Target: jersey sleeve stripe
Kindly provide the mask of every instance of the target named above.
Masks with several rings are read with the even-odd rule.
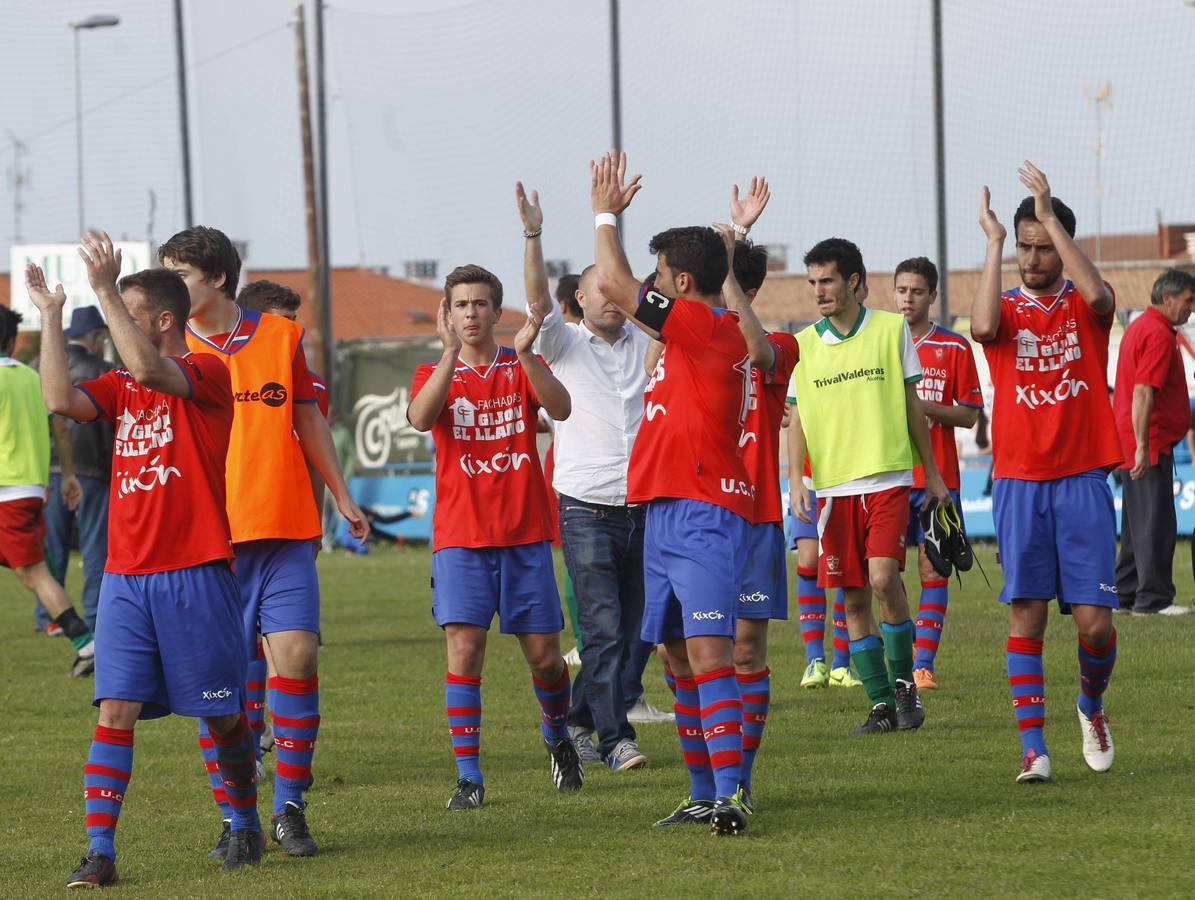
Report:
[[[106,415],[106,411],[102,407],[96,399],[86,388],[79,386],[75,386],[75,389],[84,394],[91,402],[97,411],[97,416],[102,416]]]
[[[185,399],[189,401],[193,398],[194,388],[192,378],[187,368],[180,359],[173,357],[169,357],[173,363],[175,363],[186,380],[188,387],[188,392]]]

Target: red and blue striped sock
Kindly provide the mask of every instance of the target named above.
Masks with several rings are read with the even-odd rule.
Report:
[[[726,667],[695,676],[701,703],[701,721],[715,783],[717,796],[733,796],[739,788],[742,760],[743,728],[743,706],[733,668]]]
[[[690,774],[690,800],[712,800],[716,798],[715,783],[701,721],[700,697],[696,679],[677,676],[675,680],[676,688],[676,701],[674,705],[675,720],[684,762]]]
[[[663,677],[667,686],[675,699],[677,693],[677,680],[669,665],[665,662],[662,667],[663,671]]]
[[[946,578],[921,582],[922,588],[915,625],[916,629],[914,669],[925,669],[933,673],[935,658],[939,645],[948,603],[948,592],[949,582]]]
[[[819,659],[825,660],[825,633],[826,599],[824,590],[818,587],[816,581],[817,571],[797,567],[797,586],[800,630],[803,639],[807,664]]]
[[[262,643],[259,637],[256,648],[256,657],[249,662],[245,690],[245,706],[249,726],[258,742],[259,748],[256,758],[261,759],[260,739],[264,728],[264,712],[268,671]]]
[[[743,713],[742,738],[742,760],[740,778],[740,783],[750,791],[752,784],[752,776],[753,766],[763,735],[770,705],[770,668],[758,672],[745,674],[739,673],[736,678],[741,696]]]
[[[463,676],[447,672],[445,676],[445,702],[451,740],[458,773],[458,779],[466,779],[475,784],[484,784],[479,762],[481,726],[481,677]]]
[[[833,659],[831,669],[849,667],[851,663],[850,650],[850,643],[845,615],[844,595],[842,589],[837,589],[833,606],[832,620],[833,632]]]
[[[242,712],[233,728],[223,735],[212,733],[212,739],[215,745],[220,775],[232,811],[231,826],[232,831],[251,830],[261,831],[261,825],[257,808],[257,791],[256,752],[253,733],[248,726],[246,715]]]
[[[223,783],[220,777],[215,744],[204,719],[198,719],[198,741],[208,776],[213,798],[220,811],[223,821],[231,821],[233,814]]]
[[[1014,710],[1022,745],[1022,751],[1025,755],[1031,750],[1040,755],[1048,755],[1044,738],[1044,718],[1045,708],[1044,685],[1044,671],[1042,657],[1042,640],[1009,636],[1006,646],[1006,663]]]
[[[534,691],[541,709],[541,732],[547,744],[554,745],[568,738],[566,719],[571,697],[569,670],[567,663],[562,663],[562,672],[555,682],[549,683],[532,676]]]
[[[269,702],[276,754],[273,806],[274,814],[282,812],[288,801],[303,806],[303,795],[310,779],[312,760],[317,740],[320,722],[318,674],[306,679],[290,679],[276,676],[269,679]]]
[[[1078,707],[1086,716],[1090,717],[1103,708],[1103,695],[1108,685],[1116,659],[1117,651],[1117,634],[1114,628],[1107,643],[1101,649],[1092,647],[1079,638],[1078,654],[1081,684],[1081,690],[1078,700]]]
[[[85,825],[89,840],[88,852],[97,851],[112,859],[116,858],[114,836],[131,772],[134,748],[134,730],[117,729],[97,724],[84,769]]]

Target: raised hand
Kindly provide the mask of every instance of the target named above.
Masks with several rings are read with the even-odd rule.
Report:
[[[462,342],[451,321],[449,303],[447,298],[442,298],[437,317],[437,333],[446,351],[459,352],[462,346]]]
[[[627,156],[625,152],[612,150],[595,161],[590,161],[591,183],[591,206],[595,214],[608,213],[619,214],[629,206],[633,197],[641,188],[641,175],[635,174],[628,183],[626,179]]]
[[[535,340],[539,333],[543,318],[534,310],[530,308],[525,322],[514,338],[514,348],[518,354],[525,354],[531,352]]]
[[[747,194],[740,199],[739,188],[737,184],[732,185],[730,207],[731,221],[743,228],[749,228],[756,222],[766,207],[770,199],[770,191],[765,177],[752,177]]]
[[[990,206],[990,192],[988,186],[984,185],[982,189],[979,223],[989,241],[1003,241],[1007,235],[1006,229],[998,220]]]
[[[517,207],[525,232],[532,233],[541,231],[543,222],[543,216],[537,191],[533,190],[529,199],[521,182],[516,182],[516,195]]]
[[[1035,218],[1043,224],[1055,217],[1052,205],[1050,187],[1044,173],[1029,161],[1025,160],[1024,166],[1018,169],[1019,180],[1030,192],[1034,198]]]
[[[60,310],[64,308],[67,299],[63,285],[59,283],[55,291],[51,292],[48,287],[43,270],[37,265],[31,263],[26,266],[25,275],[26,288],[35,307],[43,314],[54,309]]]
[[[724,223],[713,223],[712,227],[718,234],[722,241],[727,253],[728,259],[731,265],[731,272],[733,272],[733,261],[737,236],[735,231],[728,225]]]
[[[113,244],[106,232],[88,232],[81,242],[78,252],[87,269],[89,283],[97,294],[104,290],[115,291],[121,268],[122,257],[121,250],[113,248]]]

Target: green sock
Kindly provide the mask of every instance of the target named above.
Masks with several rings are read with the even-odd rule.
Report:
[[[914,652],[914,627],[911,620],[906,619],[903,623],[897,624],[881,623],[881,631],[893,686],[897,679],[912,683],[913,679],[912,671]]]
[[[564,599],[570,622],[577,644],[578,651],[582,644],[582,634],[579,624],[576,599],[569,571],[566,566],[564,573]]]
[[[883,647],[879,639],[870,635],[860,640],[851,642],[851,658],[872,704],[887,703],[890,709],[895,709],[895,702],[885,664]]]

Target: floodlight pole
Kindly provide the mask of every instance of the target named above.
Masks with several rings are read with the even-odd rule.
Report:
[[[942,35],[942,17],[941,0],[931,0],[932,22],[935,153],[935,180],[937,235],[937,265],[940,274],[938,288],[939,305],[938,312],[939,323],[948,328],[952,321],[949,305],[949,266],[947,250],[947,226],[944,108]]]
[[[184,225],[188,227],[194,225],[192,198],[192,180],[189,129],[189,117],[185,57],[184,33],[182,0],[174,0],[175,35],[180,134],[181,162],[183,185],[183,209]]]
[[[610,0],[609,9],[610,44],[611,52],[611,97],[612,119],[612,147],[623,151],[622,134],[621,72],[620,57],[620,15],[619,0]],[[620,214],[618,228],[621,234],[621,216]]]
[[[73,32],[74,65],[76,154],[76,171],[78,235],[83,236],[85,228],[83,166],[82,110],[80,47],[80,31],[84,29],[94,29],[118,26],[120,17],[108,15],[94,15],[84,19],[67,23]]]

